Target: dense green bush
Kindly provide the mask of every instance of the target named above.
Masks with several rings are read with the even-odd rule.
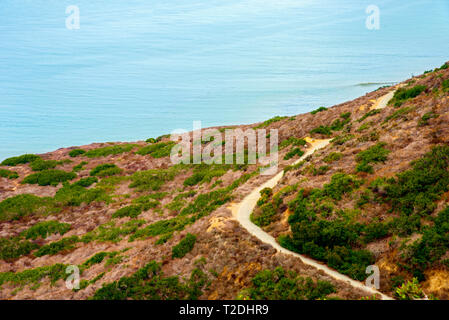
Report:
[[[21,156],[8,158],[3,161],[0,165],[7,166],[16,166],[20,164],[25,164],[36,160],[41,158],[39,156],[32,154],[26,154]]]
[[[311,112],[312,115],[313,113],[313,115],[323,111],[325,111],[328,109],[325,107],[319,107],[319,108]]]
[[[439,115],[432,112],[426,112],[419,121],[418,124],[419,127],[425,126],[429,124],[429,120],[433,118],[437,118]]]
[[[397,175],[397,179],[389,179],[385,188],[386,194],[386,200],[391,202],[394,208],[408,215],[416,213],[422,216],[432,213],[435,208],[434,201],[440,198],[443,193],[449,191],[449,147],[448,145],[434,147],[431,152],[426,154],[419,160],[412,162],[412,169],[408,170]]]
[[[276,116],[272,118],[267,120],[255,127],[253,128],[256,129],[264,128],[266,127],[273,123],[280,121],[287,118],[286,116]]]
[[[92,298],[94,300],[125,300],[129,299],[136,300],[182,300],[187,299],[192,300],[197,299],[202,293],[202,289],[206,283],[208,277],[199,269],[195,269],[192,273],[188,281],[182,282],[177,276],[167,277],[164,276],[159,263],[152,261],[137,271],[132,276],[124,277],[119,280],[107,284],[103,284],[102,288],[98,289]]]
[[[14,171],[12,171],[5,169],[0,169],[0,177],[6,178],[9,179],[15,179],[19,177],[18,173]]]
[[[76,178],[76,174],[72,172],[67,172],[62,170],[58,170],[52,169],[54,170],[44,170],[27,176],[21,183],[24,184],[37,184],[40,186],[47,186],[49,185],[56,186],[60,183]]]
[[[134,218],[138,217],[141,213],[142,211],[142,207],[139,205],[132,205],[128,206],[121,208],[115,212],[112,216],[113,218],[117,218],[128,217]]]
[[[79,238],[76,236],[72,236],[70,237],[61,239],[61,240],[54,242],[50,243],[39,248],[34,254],[36,257],[40,257],[46,255],[54,255],[60,253],[64,251],[68,251],[74,249],[77,242],[79,242]]]
[[[192,186],[196,185],[200,183],[209,182],[215,177],[220,177],[226,173],[230,169],[230,165],[210,165],[202,163],[203,164],[194,165],[195,168],[192,176],[188,177],[183,184],[186,186]]]
[[[399,107],[407,100],[415,98],[427,89],[427,87],[423,85],[418,85],[408,89],[406,88],[399,88],[395,93],[393,97],[390,101],[389,104],[391,104],[395,106],[395,107]]]
[[[147,146],[143,147],[136,152],[137,154],[142,155],[149,155],[153,157],[154,158],[160,158],[168,156],[170,156],[171,152],[171,150],[174,146],[176,143],[172,141],[168,141],[170,142],[164,142],[154,143]]]
[[[324,185],[323,191],[325,195],[335,200],[341,200],[343,194],[348,193],[355,189],[359,188],[362,183],[362,181],[351,175],[348,175],[344,173],[335,173],[331,178],[330,183]]]
[[[338,145],[342,145],[346,142],[352,140],[355,136],[351,134],[343,134],[345,135],[340,135],[331,140],[332,143]]]
[[[101,164],[96,167],[90,171],[90,176],[105,177],[121,174],[124,171],[114,164]]]
[[[297,138],[292,136],[287,139],[283,140],[280,144],[280,149],[284,149],[286,147],[291,145],[296,146],[304,146],[307,144],[306,140]]]
[[[131,188],[135,188],[139,191],[146,191],[151,190],[156,191],[160,189],[167,181],[172,181],[177,174],[181,171],[179,166],[174,166],[167,169],[153,169],[145,171],[139,171],[133,174],[131,177],[132,182],[129,187]]]
[[[32,269],[27,269],[21,272],[6,272],[0,273],[0,286],[5,283],[11,283],[15,285],[25,286],[26,285],[32,283],[34,284],[46,277],[49,277],[51,284],[53,284],[60,279],[65,279],[69,275],[65,272],[68,265],[58,264],[60,263],[49,266],[39,267]]]
[[[58,233],[58,234],[63,235],[71,229],[71,225],[67,223],[61,223],[57,221],[43,221],[36,224],[21,233],[21,235],[27,239],[31,239],[35,240],[39,237],[43,239],[47,238],[47,236]]]
[[[58,164],[59,165],[63,163],[61,161],[51,160],[44,160],[40,158],[39,158],[30,163],[30,166],[33,171],[41,171],[55,168]]]
[[[79,186],[87,188],[93,184],[98,182],[98,179],[95,177],[86,177],[88,178],[83,178],[78,181],[73,183],[74,186]]]
[[[293,271],[285,271],[283,268],[279,267],[274,270],[264,270],[256,274],[252,280],[252,286],[242,292],[239,296],[240,299],[263,300],[308,300],[325,299],[329,294],[337,292],[334,287],[330,282],[320,280],[314,281],[310,278],[303,278]]]
[[[42,198],[29,194],[22,194],[12,197],[8,198],[0,202],[0,221],[4,221],[17,220],[22,217],[27,216],[33,214],[37,214],[45,212],[51,205],[51,198]]]
[[[400,300],[413,300],[420,299],[424,298],[424,293],[420,287],[417,278],[413,278],[412,281],[408,281],[396,289],[395,292],[396,297]]]
[[[81,171],[86,164],[88,164],[88,162],[84,161],[83,161],[77,165],[75,165],[72,169],[73,172],[77,172]]]
[[[384,148],[387,144],[383,142],[380,142],[375,145],[365,150],[358,153],[356,159],[358,163],[356,170],[358,172],[364,172],[373,173],[373,167],[369,164],[374,163],[385,162],[390,151]]]
[[[75,183],[74,185],[66,184],[60,189],[56,193],[54,198],[54,202],[58,207],[71,206],[79,206],[83,203],[89,204],[95,201],[98,202],[104,202],[108,203],[110,200],[110,198],[105,191],[99,188],[86,189],[86,188]]]
[[[339,152],[332,152],[323,158],[323,161],[327,163],[332,163],[332,162],[340,160],[343,156],[343,154]]]
[[[284,157],[284,160],[288,160],[296,156],[298,157],[302,157],[300,156],[304,155],[304,151],[303,151],[299,148],[293,148],[292,150],[287,153]]]
[[[86,156],[90,158],[99,157],[103,157],[111,155],[115,155],[131,151],[134,147],[138,146],[134,144],[122,144],[120,145],[116,145],[99,148],[90,150],[85,153]]]
[[[69,156],[72,157],[76,157],[80,155],[82,155],[86,153],[86,151],[82,149],[74,149],[69,152]]]
[[[172,257],[173,259],[177,258],[181,258],[183,257],[192,250],[195,244],[196,240],[196,236],[192,234],[188,233],[179,243],[172,248]]]
[[[415,109],[415,107],[403,107],[395,111],[385,119],[384,123],[389,122],[387,121],[398,119],[402,119],[406,118],[406,115],[412,111],[416,110]]]
[[[350,122],[351,112],[348,112],[340,114],[340,118],[335,120],[329,125],[324,126],[322,125],[318,127],[311,130],[310,133],[315,134],[313,133],[326,135],[328,136],[331,135],[333,131],[341,131],[344,127],[344,126]]]
[[[356,121],[360,122],[364,121],[367,118],[373,116],[380,113],[382,111],[379,109],[375,109],[371,110],[366,113],[359,119]]]
[[[5,260],[9,260],[18,258],[21,256],[29,254],[33,250],[37,249],[39,246],[32,242],[26,240],[22,240],[16,237],[14,238],[0,238],[0,259]]]
[[[272,203],[266,203],[262,205],[261,205],[257,214],[254,211],[251,215],[250,218],[253,223],[260,227],[268,226],[269,224],[273,222],[274,218],[274,217],[277,213]]]
[[[322,125],[318,127],[311,130],[310,133],[315,134],[313,133],[317,134],[330,135],[332,134],[332,129],[328,126],[324,126]]]

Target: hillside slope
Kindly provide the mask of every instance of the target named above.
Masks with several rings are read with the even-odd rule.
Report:
[[[259,165],[172,165],[169,156],[172,144],[166,135],[155,139],[130,143],[105,143],[62,149],[42,155],[28,155],[5,160],[0,167],[0,299],[185,299],[283,298],[300,299],[334,298],[357,299],[370,294],[336,280],[288,255],[280,253],[251,235],[233,217],[231,208],[270,177],[259,175]],[[426,294],[445,299],[449,291],[448,221],[449,157],[448,143],[449,71],[446,66],[406,81],[394,88],[382,88],[357,99],[334,107],[292,117],[277,117],[260,124],[236,126],[244,130],[253,128],[278,129],[280,145],[280,170],[286,172],[277,187],[264,191],[251,220],[276,238],[286,248],[324,262],[341,273],[364,281],[366,265],[376,264],[380,268],[382,292],[393,296],[396,287],[416,276]],[[309,145],[306,138],[332,139],[330,144],[296,165],[292,165]],[[64,285],[68,265],[77,265],[81,272],[80,290],[70,290]],[[394,89],[398,89],[388,106],[379,109],[380,99]],[[273,283],[287,287],[273,293],[269,289]]]

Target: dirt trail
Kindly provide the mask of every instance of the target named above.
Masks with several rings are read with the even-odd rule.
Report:
[[[358,281],[352,279],[347,276],[340,273],[317,261],[297,253],[291,251],[279,245],[273,237],[251,222],[250,216],[253,211],[260,196],[260,191],[265,188],[274,188],[282,178],[284,173],[281,171],[272,178],[260,186],[256,188],[239,203],[231,207],[233,215],[246,230],[251,234],[256,237],[264,243],[269,244],[279,252],[297,257],[305,264],[317,268],[333,278],[347,283],[356,288],[362,289],[370,294],[377,294],[384,300],[391,300],[392,298]],[[294,163],[298,163],[316,151],[325,147],[329,144],[330,139],[322,140],[306,138],[306,141],[311,145],[306,151],[303,156]],[[395,90],[376,100],[374,106],[370,109],[380,109],[385,108],[393,96]]]

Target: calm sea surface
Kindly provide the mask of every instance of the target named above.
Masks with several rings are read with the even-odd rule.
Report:
[[[32,0],[0,0],[0,160],[15,155],[50,151],[60,147],[107,141],[132,141],[168,133],[177,128],[191,129],[193,120],[201,120],[205,126],[251,123],[279,115],[290,115],[307,112],[320,106],[328,106],[358,97],[386,83],[395,82],[441,65],[449,59],[449,0],[372,1],[290,0],[157,0],[140,1]],[[380,7],[380,30],[368,30],[365,25],[367,6],[372,4]],[[66,7],[74,4],[80,9],[80,30],[66,29]]]

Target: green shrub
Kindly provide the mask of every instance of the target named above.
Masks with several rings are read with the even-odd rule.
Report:
[[[387,144],[383,142],[380,142],[375,145],[365,150],[358,153],[356,159],[358,163],[356,170],[358,172],[364,172],[373,173],[373,167],[368,164],[374,163],[385,162],[390,151],[383,147]]]
[[[276,116],[272,118],[268,120],[267,120],[255,127],[253,128],[256,129],[264,128],[266,127],[273,123],[280,121],[287,118],[286,116]]]
[[[196,165],[192,176],[189,177],[182,183],[186,186],[192,186],[196,185],[200,183],[209,182],[215,177],[220,177],[226,173],[231,167],[227,165],[217,165],[199,164]]]
[[[17,179],[19,176],[17,172],[8,170],[6,169],[0,169],[0,177],[6,178],[9,179]]]
[[[344,193],[349,193],[353,190],[359,188],[362,183],[362,181],[351,175],[348,175],[344,173],[335,173],[331,178],[331,183],[325,184],[323,190],[325,195],[335,200],[341,200]]]
[[[407,100],[415,98],[427,89],[427,87],[423,85],[418,85],[408,89],[406,88],[399,88],[395,93],[393,97],[390,101],[389,104],[391,104],[395,106],[395,107],[399,107]]]
[[[131,176],[132,183],[128,186],[131,188],[135,188],[139,191],[146,191],[151,190],[156,191],[160,189],[167,181],[172,181],[175,177],[180,171],[180,167],[174,166],[167,169],[155,169],[144,171],[138,171]]]
[[[397,179],[390,179],[385,189],[386,193],[386,200],[391,202],[394,208],[408,215],[415,213],[422,215],[426,215],[432,213],[435,208],[434,201],[440,198],[443,193],[449,191],[449,146],[443,146],[435,147],[420,159],[411,163],[413,168],[397,175]]]
[[[123,172],[123,170],[118,167],[114,164],[101,164],[96,167],[90,171],[90,176],[104,177],[111,176],[119,174]]]
[[[86,151],[82,149],[74,149],[69,152],[69,156],[72,157],[76,157],[80,155],[82,155],[86,153]]]
[[[98,182],[98,179],[95,177],[86,177],[88,178],[83,178],[78,181],[72,184],[75,186],[79,186],[87,188],[93,184]]]
[[[331,163],[340,160],[343,156],[343,154],[339,152],[333,152],[327,155],[327,156],[323,158],[323,161],[327,163]]]
[[[75,248],[75,243],[79,242],[79,238],[76,236],[71,236],[73,237],[64,238],[60,240],[43,246],[39,248],[39,250],[33,254],[37,257],[40,257],[46,255],[54,255],[62,252],[69,251]]]
[[[183,257],[192,250],[195,244],[196,240],[196,236],[192,234],[188,233],[177,245],[172,248],[172,257],[173,259],[177,258],[181,258]]]
[[[427,112],[427,113],[423,115],[421,119],[419,120],[418,125],[419,127],[425,126],[429,124],[429,120],[433,118],[437,118],[439,115],[432,112]]]
[[[35,240],[38,238],[46,239],[50,235],[58,233],[58,234],[63,235],[71,229],[71,225],[67,223],[61,223],[57,221],[43,221],[45,222],[40,222],[34,225],[21,233],[21,235],[27,239],[31,239]]]
[[[279,267],[274,270],[264,270],[257,273],[252,280],[252,286],[240,294],[239,298],[243,299],[248,298],[252,300],[310,300],[325,299],[329,294],[337,292],[335,288],[330,282],[318,280],[314,281],[310,278],[303,278],[293,271],[285,271],[283,268]]]
[[[313,134],[319,134],[328,135],[328,136],[332,134],[332,129],[328,126],[324,126],[322,125],[318,127],[311,130],[310,133]]]
[[[90,158],[101,157],[105,157],[105,156],[121,154],[122,153],[131,151],[133,148],[137,146],[138,145],[132,144],[122,144],[120,145],[116,145],[99,148],[90,150],[85,153],[86,156]]]
[[[72,185],[66,184],[56,192],[54,199],[54,204],[60,207],[69,206],[79,206],[83,203],[89,204],[95,201],[98,202],[104,202],[108,203],[110,201],[110,197],[106,193],[105,191],[99,188],[87,189],[83,186],[75,184]]]
[[[61,170],[51,170],[45,170],[29,175],[20,183],[25,184],[37,184],[40,186],[47,186],[49,185],[56,186],[60,183],[76,178],[76,174],[72,172],[68,172]]]
[[[85,165],[89,163],[87,162],[83,161],[77,165],[73,167],[72,171],[74,172],[78,172],[82,170]]]
[[[29,194],[22,194],[12,197],[8,198],[0,202],[0,221],[4,221],[17,220],[22,217],[27,216],[33,214],[39,214],[45,212],[51,205],[51,198],[42,198]]]
[[[134,218],[138,217],[141,213],[142,211],[142,207],[138,205],[130,205],[132,206],[128,206],[121,208],[115,212],[112,216],[113,218],[117,218],[128,217]]]
[[[155,143],[158,141],[154,138],[150,138],[145,141],[148,143]]]
[[[55,168],[56,166],[61,164],[61,162],[60,161],[52,160],[44,160],[40,158],[39,158],[30,163],[30,166],[33,171],[41,171]]]
[[[375,109],[371,110],[366,113],[359,119],[356,121],[360,122],[364,121],[367,118],[373,116],[380,113],[382,111],[379,109]]]
[[[343,135],[340,135],[331,140],[332,143],[338,145],[342,145],[346,142],[352,140],[355,136],[351,134],[347,134]]]
[[[265,203],[260,206],[259,211],[261,211],[257,213],[253,212],[250,217],[251,221],[256,225],[260,227],[263,227],[267,226],[273,222],[273,218],[277,213],[272,203]]]
[[[59,263],[54,265],[34,268],[35,269],[27,269],[21,272],[6,272],[0,273],[0,286],[5,283],[11,283],[17,285],[23,286],[31,283],[36,283],[45,277],[49,277],[52,285],[57,281],[61,279],[65,279],[69,275],[65,272],[68,265],[60,264]]]
[[[143,155],[149,155],[153,157],[154,158],[160,158],[168,156],[170,156],[171,152],[171,150],[175,145],[176,143],[172,141],[168,141],[170,142],[160,142],[155,144],[151,144],[147,146],[143,147],[136,152],[136,154]]]
[[[303,151],[299,148],[293,148],[292,150],[287,153],[284,157],[284,160],[288,160],[296,156],[301,157],[303,154],[304,156],[304,151]]]
[[[280,149],[284,149],[286,147],[290,145],[297,146],[304,146],[307,144],[306,140],[297,138],[295,137],[290,137],[287,139],[283,140],[280,144]]]
[[[328,109],[325,107],[319,107],[319,108],[311,112],[311,114],[315,115],[316,114],[323,111],[325,111]]]
[[[92,298],[94,300],[126,300],[130,299],[135,300],[182,300],[186,299],[191,300],[197,299],[202,293],[202,289],[205,285],[208,277],[199,269],[194,269],[191,274],[190,279],[182,283],[178,276],[166,277],[162,273],[160,264],[153,261],[137,271],[131,276],[127,277],[123,277],[119,280],[107,284],[103,284],[102,288],[98,289]]]
[[[419,285],[417,278],[413,278],[412,281],[408,281],[396,289],[395,292],[396,297],[400,300],[413,300],[420,299],[424,298],[424,294],[422,290]]]
[[[399,119],[403,119],[407,117],[405,116],[416,108],[412,107],[404,107],[397,110],[387,117],[384,122],[385,123],[391,120]]]
[[[32,154],[26,154],[21,156],[8,158],[3,161],[0,165],[7,166],[16,166],[20,164],[25,164],[36,160],[41,158],[39,156]]]
[[[20,238],[0,238],[0,259],[4,260],[8,260],[15,259],[28,254],[33,250],[37,249],[40,246],[30,241],[22,240],[18,239]]]

